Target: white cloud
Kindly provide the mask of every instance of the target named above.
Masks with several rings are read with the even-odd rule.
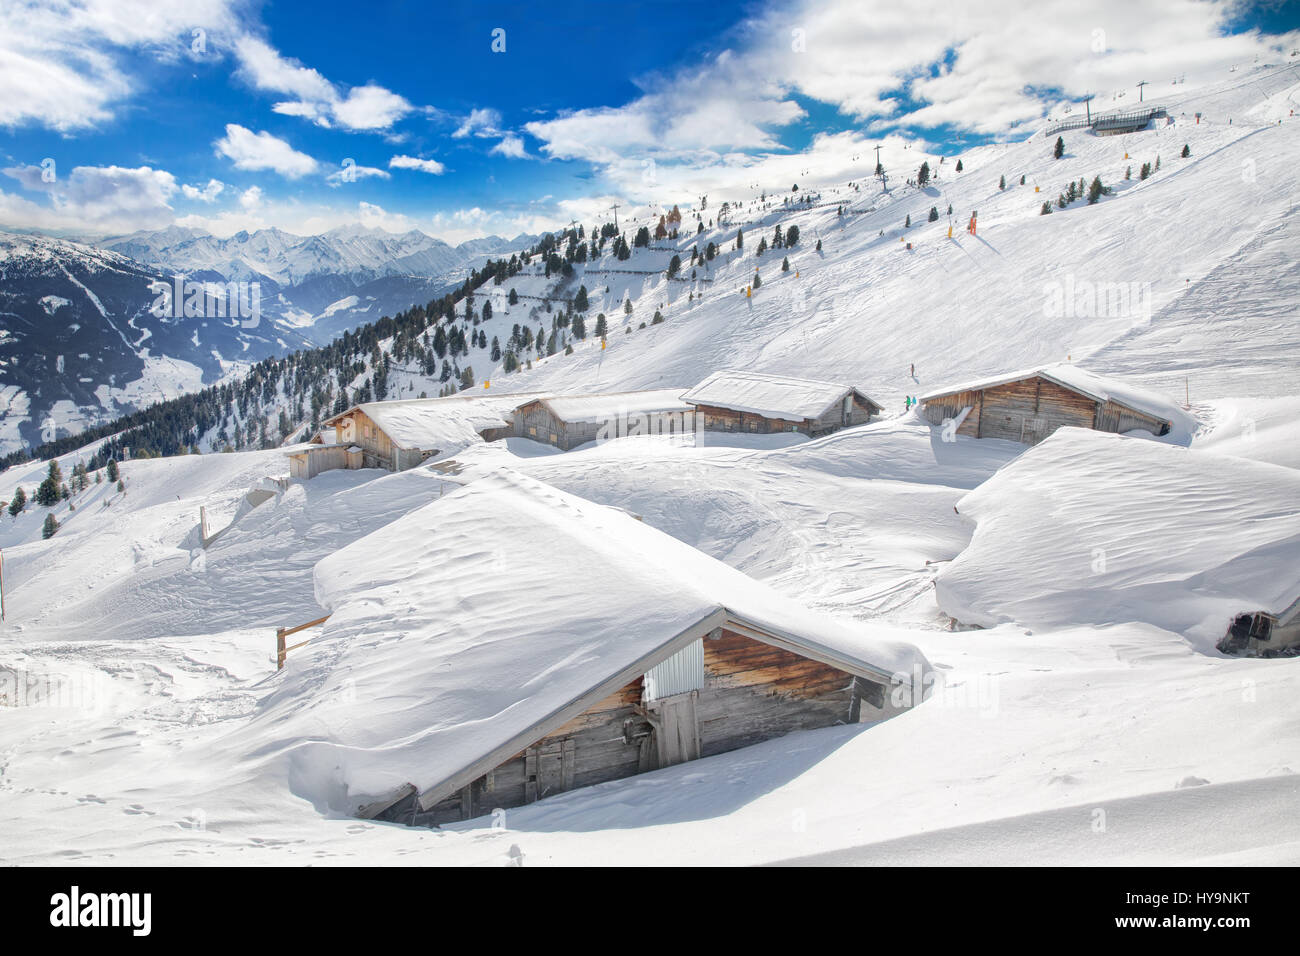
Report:
[[[436,160],[419,158],[406,155],[394,155],[389,162],[389,168],[406,169],[412,169],[434,175],[442,175],[445,171],[445,166]]]
[[[187,184],[181,186],[182,195],[187,199],[200,201],[208,203],[215,201],[225,188],[225,184],[215,179],[210,179],[206,185],[201,187]]]
[[[136,91],[130,72],[141,54],[164,60],[191,56],[192,30],[202,29],[213,45],[236,28],[238,0],[192,0],[186,3],[160,4],[146,0],[83,0],[75,3],[34,0],[8,0],[0,5],[0,126],[38,125],[65,133],[101,124],[113,116],[113,107]]]
[[[531,158],[525,149],[523,141],[518,135],[508,134],[488,152],[512,158]]]
[[[273,110],[281,114],[301,117],[324,127],[338,127],[350,130],[386,130],[415,109],[404,97],[374,83],[353,87],[344,94],[318,71],[285,57],[263,40],[252,36],[243,36],[234,47],[240,66],[240,75],[257,89],[288,95],[294,98],[274,104]]]
[[[387,179],[391,178],[391,174],[385,170],[377,168],[358,165],[354,163],[344,165],[326,177],[328,184],[333,187],[367,178],[378,178]]]
[[[501,135],[500,127],[502,122],[501,114],[497,110],[489,108],[472,109],[470,114],[452,134],[453,138],[461,139],[472,135],[493,137]]]
[[[45,203],[7,194],[0,206],[0,217],[8,224],[21,227],[64,231],[73,229],[127,232],[142,228],[158,228],[171,223],[174,213],[169,203],[179,187],[171,173],[146,166],[135,168],[117,167],[75,167],[67,174],[57,173],[54,182],[44,182],[40,166],[6,168],[3,173],[21,184],[27,191],[44,193]]]
[[[261,188],[257,186],[251,186],[242,193],[239,200],[241,208],[247,211],[252,211],[262,205],[262,200],[263,194]]]
[[[806,118],[796,94],[829,104],[876,132],[905,127],[933,128],[947,125],[988,135],[1015,135],[1040,118],[1057,88],[1068,94],[1129,87],[1141,79],[1168,81],[1173,74],[1248,62],[1256,55],[1289,48],[1300,38],[1297,31],[1280,40],[1253,33],[1222,35],[1236,0],[1093,0],[1083,11],[1074,0],[1046,0],[1027,12],[1022,3],[1002,0],[954,6],[949,0],[800,0],[796,3],[772,3],[737,29],[738,45],[696,66],[642,81],[643,94],[623,106],[583,109],[527,123],[524,128],[542,143],[540,152],[552,158],[588,160],[604,168],[615,182],[632,182],[646,160],[654,159],[661,184],[671,163],[696,172],[736,164],[736,153],[779,155],[781,131]]]
[[[227,124],[225,136],[214,143],[217,154],[229,158],[238,169],[249,170],[272,170],[288,178],[297,178],[316,171],[319,165],[315,159],[292,148],[287,142],[264,131],[257,133],[237,124]]]

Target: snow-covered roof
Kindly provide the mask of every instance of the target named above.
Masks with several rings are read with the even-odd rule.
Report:
[[[985,378],[947,386],[917,397],[918,403],[961,392],[978,391],[1034,377],[1040,377],[1100,402],[1113,402],[1189,430],[1192,424],[1190,416],[1172,400],[1159,394],[1089,371],[1068,363],[1058,364],[1019,370]]]
[[[1300,474],[1290,468],[1077,428],[1063,428],[1007,465],[957,503],[961,514],[977,522],[970,545],[936,577],[939,606],[960,621],[988,626],[1008,621],[1035,626],[1143,621],[1190,636],[1206,651],[1221,637],[1236,614],[1250,612],[1284,613],[1300,596]]]
[[[851,392],[855,392],[866,402],[877,408],[882,407],[852,386],[807,379],[792,378],[739,370],[723,370],[713,374],[681,396],[683,400],[695,405],[706,405],[786,420],[816,419]]]
[[[612,418],[669,412],[675,413],[693,411],[693,406],[681,400],[682,388],[652,390],[584,395],[558,395],[541,399],[557,419],[569,423],[606,421]]]
[[[325,425],[332,425],[359,409],[379,426],[398,447],[406,449],[456,451],[478,441],[480,431],[509,426],[513,409],[546,393],[514,393],[509,394],[401,400],[363,403],[327,420]]]
[[[685,645],[728,621],[772,635],[773,642],[883,683],[910,683],[910,674],[929,665],[912,645],[877,636],[890,631],[815,614],[742,573],[620,511],[584,500],[517,473],[504,471],[481,478],[324,558],[315,568],[316,599],[333,614],[307,654],[290,661],[281,698],[287,720],[301,714],[317,740],[326,727],[327,757],[356,806],[389,799],[412,782],[429,804],[475,779]]]

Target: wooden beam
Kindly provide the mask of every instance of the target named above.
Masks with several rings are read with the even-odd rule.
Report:
[[[299,648],[310,642],[309,639],[287,647],[284,639],[288,636],[306,629],[317,626],[327,621],[332,614],[327,614],[322,617],[307,623],[287,628],[283,627],[276,629],[277,653],[277,670],[283,669],[288,651]]]

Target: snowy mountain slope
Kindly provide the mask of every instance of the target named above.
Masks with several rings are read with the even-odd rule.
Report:
[[[491,257],[528,246],[537,238],[522,234],[511,241],[494,235],[452,246],[415,229],[399,236],[381,229],[354,225],[339,227],[319,235],[299,236],[275,228],[240,232],[222,240],[200,230],[172,227],[103,240],[100,244],[168,274],[227,281],[257,281],[267,285],[267,298],[278,303],[277,316],[302,328],[316,344],[324,344],[343,331],[434,297]]]
[[[236,371],[252,360],[306,344],[300,335],[271,323],[246,328],[236,319],[158,317],[151,310],[159,297],[150,287],[161,275],[120,254],[61,240],[0,233],[0,391],[8,400],[0,416],[0,450],[13,451],[20,442],[34,444],[107,421],[139,407],[193,391]]]
[[[1190,103],[1168,125],[1122,136],[1099,137],[1083,131],[1066,132],[1066,158],[1051,159],[1051,138],[980,148],[963,156],[964,172],[954,173],[954,157],[931,161],[938,180],[924,189],[892,184],[890,193],[823,190],[823,202],[844,197],[853,213],[876,205],[878,211],[839,217],[834,207],[769,213],[747,230],[743,259],[729,251],[711,272],[713,284],[586,273],[589,293],[608,281],[612,292],[592,297],[592,310],[610,314],[613,332],[603,353],[589,344],[521,375],[523,388],[648,387],[664,382],[696,382],[718,367],[738,367],[855,382],[889,403],[954,380],[1067,358],[1171,392],[1190,377],[1192,398],[1199,401],[1269,389],[1266,379],[1288,369],[1298,327],[1283,320],[1300,287],[1291,247],[1300,177],[1288,158],[1300,145],[1300,123],[1289,117],[1277,126],[1250,115],[1263,98],[1287,95],[1296,84],[1294,69],[1259,69],[1255,78],[1210,99],[1198,125]],[[1096,176],[1116,191],[1093,207],[1082,200],[1042,217],[1041,204],[1055,199],[1069,181]],[[1085,284],[1137,283],[1138,293],[1124,310],[1088,304]],[[755,257],[754,246],[777,223],[800,226],[800,247]],[[730,251],[735,229],[713,230],[677,242],[683,250],[712,240]],[[633,295],[632,334],[617,307],[626,292]],[[742,294],[757,265],[765,284],[749,299]],[[638,330],[662,301],[666,324]],[[1160,158],[1161,170],[1139,182],[1140,165]],[[1069,289],[1076,291],[1076,309],[1052,303]],[[972,210],[978,213],[977,236],[964,231]],[[1250,350],[1236,347],[1250,321]],[[791,273],[778,271],[783,253],[790,255]],[[938,207],[939,222],[925,222],[930,206]],[[891,170],[892,183],[915,170]],[[692,290],[703,294],[703,302],[685,301]],[[475,355],[468,360],[486,377]],[[915,362],[918,380],[906,375]]]

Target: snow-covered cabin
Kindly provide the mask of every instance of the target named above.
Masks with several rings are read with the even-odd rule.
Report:
[[[1191,418],[1171,399],[1065,363],[1017,371],[973,381],[950,385],[917,397],[917,401],[925,418],[934,425],[943,425],[948,419],[959,423],[955,434],[978,438],[1001,438],[1033,445],[1045,439],[1060,427],[1073,426],[1120,433],[1141,429],[1157,436],[1168,434],[1173,428],[1190,432]]]
[[[345,793],[349,809],[364,816],[424,825],[463,819],[569,790],[727,751],[790,732],[883,719],[910,705],[913,685],[922,691],[930,669],[922,654],[886,626],[841,621],[811,612],[749,577],[617,509],[593,503],[505,470],[471,483],[325,558],[315,568],[317,600],[333,614],[308,653],[289,662],[278,698],[286,721],[307,720],[321,753],[310,762],[330,770],[328,788]]]
[[[735,432],[799,432],[812,436],[827,434],[844,427],[866,423],[883,410],[882,406],[852,386],[814,380],[786,377],[741,370],[723,370],[713,374],[681,396],[682,400],[692,405],[704,419],[703,427],[707,430]]]
[[[308,443],[287,452],[290,463],[290,477],[304,480],[308,480],[325,471],[340,469],[358,469],[362,467],[363,453],[359,446],[333,443]]]
[[[372,402],[356,405],[326,420],[323,427],[335,429],[336,444],[361,447],[364,466],[400,471],[413,467],[436,455],[454,453],[479,441],[493,441],[513,434],[512,411],[520,404],[535,397],[537,393],[516,393]]]
[[[943,611],[962,623],[988,627],[1007,622],[1033,627],[1144,622],[1184,635],[1205,653],[1218,649],[1272,655],[1300,645],[1296,614],[1300,588],[1300,474],[1295,469],[1153,441],[1135,441],[1086,429],[1065,428],[1009,463],[957,502],[958,513],[975,522],[971,543],[936,576],[936,598]]]
[[[535,399],[515,409],[513,416],[516,435],[555,446],[565,450],[599,439],[633,435],[689,432],[693,430],[694,407],[681,400],[682,388],[587,395],[557,395]]]

